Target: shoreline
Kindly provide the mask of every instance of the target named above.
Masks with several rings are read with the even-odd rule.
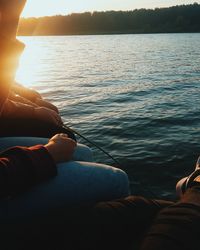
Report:
[[[28,34],[17,34],[17,36],[30,37],[44,37],[59,36],[57,37],[66,36],[92,36],[115,35],[147,35],[166,34],[200,34],[200,32],[147,32],[136,33],[126,32],[115,32],[111,33],[101,32],[103,33],[97,32],[99,33],[80,33],[62,34],[38,34],[32,35]]]

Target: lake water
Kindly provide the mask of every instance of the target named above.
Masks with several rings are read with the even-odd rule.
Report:
[[[179,178],[191,172],[200,151],[200,34],[149,34],[147,35],[112,35],[88,36],[38,37],[19,37],[26,45],[26,49],[22,57],[20,68],[16,78],[21,82],[40,91],[43,96],[58,106],[64,120],[84,135],[95,142],[113,155],[121,164],[128,173],[131,183],[132,193],[164,198],[175,198],[175,184]],[[95,157],[97,161],[105,163],[112,164],[111,160],[94,148]]]

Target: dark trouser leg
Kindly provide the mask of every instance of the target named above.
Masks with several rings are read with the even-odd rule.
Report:
[[[108,202],[99,203],[93,210],[93,217],[94,217],[92,234],[94,241],[94,245],[93,249],[124,249],[137,249],[144,234],[148,229],[157,213],[162,209],[174,203],[166,201],[158,200],[152,200],[141,197],[131,196],[124,199]]]
[[[58,127],[53,125],[49,123],[43,122],[36,119],[21,119],[23,118],[17,119],[9,119],[1,118],[0,121],[0,137],[21,136],[26,136],[50,138],[51,137],[58,133],[67,133],[70,138],[75,139],[75,136],[69,131],[63,128]]]
[[[131,196],[124,199],[108,202],[102,202],[91,208],[82,209],[78,214],[70,227],[71,228],[70,232],[71,236],[67,246],[69,247],[69,242],[75,242],[72,249],[102,250],[121,249],[126,250],[133,246],[131,249],[137,249],[144,234],[148,229],[157,213],[162,209],[173,204],[172,202],[157,200],[151,200],[140,197]],[[76,236],[76,241],[72,238]],[[62,231],[66,234],[66,231]]]
[[[98,249],[105,250],[120,249],[127,250],[133,245],[136,250],[144,234],[148,229],[157,213],[162,209],[172,204],[171,202],[156,200],[150,200],[140,197],[131,196],[124,199],[108,202],[103,202],[94,206],[79,208],[64,208],[57,211],[53,211],[40,218],[33,218],[28,221],[20,222],[20,225],[8,225],[8,238],[12,238],[10,250],[16,238],[15,249],[28,249],[75,250],[93,250]],[[5,227],[3,227],[4,233],[5,235]]]
[[[187,250],[200,249],[200,186],[199,184],[189,189],[188,189],[180,201],[173,205],[161,211],[156,218],[152,226],[144,240],[142,250]]]

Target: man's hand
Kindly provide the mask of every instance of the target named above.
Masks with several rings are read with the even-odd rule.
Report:
[[[21,84],[14,82],[16,83],[12,86],[12,90],[17,94],[22,97],[27,99],[36,105],[40,107],[45,107],[49,109],[53,110],[57,113],[59,113],[59,112],[56,106],[55,106],[42,98],[42,97],[36,90],[25,87],[23,85],[19,85]]]
[[[36,90],[29,88],[25,87],[22,85],[16,82],[12,85],[12,90],[17,94],[33,102],[36,98],[42,98],[42,97]]]
[[[49,140],[48,144],[45,145],[45,147],[51,155],[55,162],[58,163],[69,161],[71,160],[75,149],[77,144],[74,140],[70,139],[66,134],[57,134]]]
[[[39,98],[37,98],[35,102],[35,104],[36,104],[40,107],[45,107],[54,111],[57,113],[59,113],[59,112],[57,108],[57,107],[43,99]]]
[[[62,126],[63,124],[63,123],[59,114],[52,110],[44,107],[37,107],[39,108],[35,108],[34,113],[36,118],[40,120],[45,122],[50,123],[56,126]]]

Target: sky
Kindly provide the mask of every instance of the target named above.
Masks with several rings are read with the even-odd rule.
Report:
[[[195,2],[200,3],[200,1],[194,0],[153,0],[155,1],[147,0],[27,0],[27,3],[22,15],[22,16],[27,17],[32,17],[47,16],[59,14],[63,15],[73,13],[78,13],[88,11],[92,12],[95,11],[118,10],[132,10],[138,8],[148,8],[165,7],[184,4],[190,4]]]

